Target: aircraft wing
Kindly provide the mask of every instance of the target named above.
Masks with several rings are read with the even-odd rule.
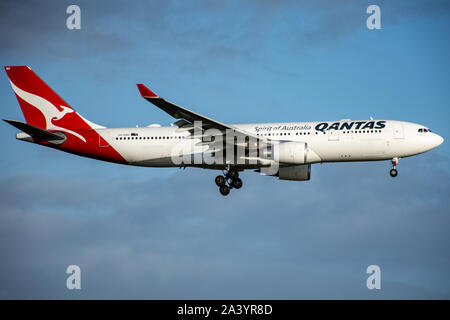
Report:
[[[237,136],[241,135],[247,137],[252,137],[256,141],[266,141],[266,140],[256,135],[227,124],[225,124],[205,116],[199,114],[187,109],[174,104],[158,96],[142,84],[137,84],[137,86],[143,98],[144,98],[176,119],[180,119],[175,124],[182,126],[189,125],[194,125],[194,121],[201,121],[203,130],[212,128],[220,130],[224,135],[227,130],[231,130]]]

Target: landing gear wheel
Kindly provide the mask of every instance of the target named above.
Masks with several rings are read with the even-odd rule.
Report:
[[[234,169],[230,169],[227,174],[228,177],[232,179],[237,179],[239,177],[239,173],[238,171]]]
[[[392,177],[396,177],[398,173],[396,169],[396,165],[397,166],[399,162],[399,158],[398,157],[394,157],[391,161],[392,165],[392,169],[390,171],[390,176]]]
[[[220,186],[219,190],[220,192],[223,196],[227,196],[230,192],[230,188],[226,185],[221,185],[223,186]]]
[[[216,185],[220,187],[225,185],[226,183],[226,178],[224,176],[220,175],[216,177],[215,180]]]
[[[241,179],[239,178],[235,178],[237,179],[232,180],[231,186],[236,189],[240,189],[242,187],[243,183]]]
[[[390,170],[390,173],[391,177],[396,177],[398,173],[396,169],[395,170],[394,168]]]

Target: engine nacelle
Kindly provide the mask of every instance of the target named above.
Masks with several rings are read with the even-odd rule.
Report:
[[[307,144],[303,142],[281,142],[274,146],[274,160],[280,163],[293,164],[303,164],[306,162],[307,154]]]
[[[306,164],[302,165],[298,165],[285,167],[280,167],[278,173],[279,179],[284,180],[288,180],[303,181],[310,180],[311,172],[311,164]]]

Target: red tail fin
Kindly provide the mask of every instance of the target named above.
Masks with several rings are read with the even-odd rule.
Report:
[[[103,127],[95,124],[85,119],[74,110],[44,82],[27,66],[6,66],[5,69],[17,98],[25,118],[28,125],[15,121],[6,121],[33,137],[33,142],[48,145],[66,151],[80,155],[103,160],[121,163],[126,163],[125,159],[110,145],[111,139],[104,138],[101,134]]]
[[[77,130],[97,128],[101,127],[90,122],[83,118],[78,114],[57,94],[43,81],[27,66],[6,66],[5,69],[9,78],[12,87],[15,93],[27,123],[36,127],[46,130],[62,131],[73,135],[86,142],[85,138],[76,132]]]
[[[54,118],[60,119],[67,113],[75,111],[43,81],[27,66],[6,66],[5,69],[17,98],[27,123],[43,129],[49,129],[52,125],[51,120]]]

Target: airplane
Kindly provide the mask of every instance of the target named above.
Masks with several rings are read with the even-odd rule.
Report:
[[[253,170],[264,175],[277,177],[282,180],[306,181],[311,179],[311,165],[316,163],[391,160],[390,176],[396,177],[399,159],[420,154],[435,148],[443,143],[444,139],[424,125],[394,120],[356,120],[344,119],[336,121],[238,124],[226,124],[174,104],[160,97],[142,84],[136,84],[142,97],[177,120],[169,126],[153,124],[146,127],[126,128],[107,128],[87,120],[71,107],[27,66],[5,66],[5,70],[23,113],[26,122],[14,120],[3,120],[22,131],[16,134],[16,139],[37,144],[89,158],[127,165],[150,167],[193,167],[223,171],[214,180],[222,195],[228,195],[231,189],[239,189],[244,185],[238,174],[245,170]]]

